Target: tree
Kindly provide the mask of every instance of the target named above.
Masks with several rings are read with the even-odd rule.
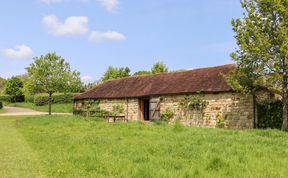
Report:
[[[4,93],[5,87],[6,80],[0,77],[0,95],[3,91]]]
[[[81,87],[82,85],[80,78],[80,73],[75,71],[71,71],[69,63],[65,62],[65,61],[61,56],[57,56],[56,53],[49,53],[44,56],[36,57],[34,58],[34,62],[28,67],[26,69],[29,75],[29,80],[27,81],[27,85],[30,91],[34,93],[39,92],[47,93],[49,96],[49,116],[51,114],[52,95],[57,92],[72,92],[76,89]]]
[[[168,72],[168,69],[166,65],[162,62],[158,62],[154,64],[153,65],[151,69],[152,74],[160,73],[167,72]]]
[[[144,75],[149,75],[152,73],[149,71],[142,70],[137,72],[136,71],[133,75],[135,76]]]
[[[130,76],[130,68],[126,67],[125,68],[123,67],[118,68],[110,66],[104,74],[102,78],[102,81],[106,81],[114,79],[117,79]]]
[[[5,94],[12,96],[12,100],[15,102],[17,101],[17,97],[23,95],[23,90],[22,92],[23,86],[23,82],[19,77],[15,77],[15,76],[11,78],[6,81],[5,90]]]
[[[263,87],[277,94],[281,94],[281,99],[283,103],[283,119],[282,130],[288,130],[288,118],[287,113],[288,95],[287,91],[288,77],[288,0],[244,0],[240,2],[245,10],[244,17],[240,19],[233,19],[232,21],[233,29],[236,35],[235,36],[238,45],[238,49],[230,55],[236,62],[240,73],[239,77],[235,77],[236,83],[241,84],[240,86],[250,90],[256,87]],[[250,81],[247,80],[248,84],[243,83],[243,79],[241,79],[241,75],[247,78],[250,77]]]

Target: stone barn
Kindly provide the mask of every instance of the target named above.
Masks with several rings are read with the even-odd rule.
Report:
[[[99,85],[92,89],[74,98],[74,110],[79,110],[84,107],[86,101],[95,100],[101,109],[108,111],[112,111],[114,106],[122,106],[124,111],[122,114],[128,121],[149,121],[158,120],[169,112],[169,122],[177,121],[189,125],[208,127],[245,128],[253,128],[254,119],[255,113],[253,97],[240,94],[234,91],[227,83],[224,76],[227,76],[236,66],[232,63],[227,65],[204,68],[178,72],[162,73],[153,75],[141,76],[135,76],[109,81]]]

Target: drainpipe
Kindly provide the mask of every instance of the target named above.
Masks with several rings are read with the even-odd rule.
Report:
[[[253,94],[253,127],[256,128],[257,128],[258,121],[257,108],[257,103],[255,94],[253,92],[252,96]]]

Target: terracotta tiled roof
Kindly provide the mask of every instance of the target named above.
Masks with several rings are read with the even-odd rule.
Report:
[[[92,89],[74,98],[77,99],[98,99],[121,98],[142,97],[154,95],[177,94],[184,94],[195,93],[200,91],[204,93],[227,92],[232,91],[232,89],[226,82],[222,74],[226,75],[230,73],[236,66],[233,64],[229,64],[227,65],[197,69],[181,72],[163,73],[147,76],[141,76],[129,77],[116,80],[112,80],[99,85]]]

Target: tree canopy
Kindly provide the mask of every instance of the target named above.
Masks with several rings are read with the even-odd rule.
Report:
[[[0,94],[4,92],[6,80],[5,79],[0,77]]]
[[[235,36],[239,48],[230,56],[236,61],[238,68],[236,72],[241,75],[234,75],[232,82],[238,88],[247,90],[251,92],[252,91],[259,87],[263,87],[268,89],[273,92],[281,95],[283,103],[283,121],[282,130],[288,130],[287,111],[287,104],[288,64],[288,0],[244,0],[240,2],[245,11],[243,18],[232,20],[233,29],[236,35]]]
[[[6,81],[5,88],[5,94],[12,96],[12,98],[15,102],[16,101],[16,97],[19,96],[23,95],[23,82],[19,77],[15,77],[15,76],[11,78]]]
[[[114,79],[117,79],[130,76],[130,68],[128,67],[121,67],[119,68],[110,66],[109,68],[108,66],[108,68],[104,74],[102,78],[102,81],[106,81]]]
[[[69,64],[61,56],[57,56],[56,53],[48,53],[48,54],[37,57],[34,58],[34,62],[28,67],[26,69],[29,75],[29,79],[26,84],[28,89],[33,93],[37,92],[41,92],[49,94],[49,114],[51,114],[51,99],[53,94],[57,92],[72,92],[79,91],[83,85],[80,78],[80,73],[76,71],[72,71]]]
[[[162,62],[158,62],[154,64],[153,65],[151,69],[152,74],[160,73],[167,72],[168,72],[168,68],[167,68],[166,64],[165,64]]]

